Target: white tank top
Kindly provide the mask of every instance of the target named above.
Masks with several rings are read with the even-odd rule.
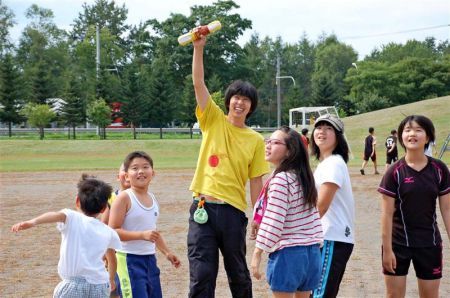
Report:
[[[158,217],[159,217],[159,205],[154,195],[148,191],[148,194],[153,202],[152,206],[149,208],[141,204],[134,193],[130,188],[124,191],[126,191],[130,199],[131,205],[125,216],[122,228],[129,231],[136,231],[155,230]],[[133,240],[129,241],[122,241],[122,249],[118,250],[119,252],[141,255],[155,254],[156,247],[154,242],[143,240]]]

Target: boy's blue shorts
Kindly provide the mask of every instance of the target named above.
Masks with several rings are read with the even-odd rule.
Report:
[[[313,290],[318,286],[320,278],[321,261],[319,244],[315,244],[308,246],[297,246],[284,248],[274,252],[269,255],[269,259],[267,265],[267,270],[266,274],[268,282],[272,291],[277,292],[288,292],[292,293],[298,291],[309,291]]]
[[[162,298],[162,293],[160,281],[160,271],[157,265],[157,261],[155,255],[138,255],[116,252],[117,262],[117,271],[120,281],[120,291],[121,297],[146,298]]]

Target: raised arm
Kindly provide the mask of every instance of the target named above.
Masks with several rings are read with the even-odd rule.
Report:
[[[59,212],[48,212],[41,215],[33,219],[26,221],[20,222],[12,226],[11,231],[16,232],[27,229],[31,228],[37,225],[48,223],[65,222],[66,218],[66,216],[63,212],[57,211]]]
[[[205,83],[204,78],[204,69],[203,58],[204,48],[206,41],[206,37],[202,36],[201,38],[193,42],[193,46],[194,48],[193,53],[192,72],[192,76],[195,94],[197,103],[201,111],[204,111],[207,105],[210,95]]]

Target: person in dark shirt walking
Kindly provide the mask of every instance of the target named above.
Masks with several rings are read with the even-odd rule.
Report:
[[[398,160],[397,139],[397,132],[394,128],[394,130],[391,130],[391,135],[387,137],[385,142],[386,150],[386,159],[385,172],[386,172],[390,165],[394,163]]]
[[[365,144],[363,160],[362,166],[360,170],[361,174],[365,176],[365,172],[364,169],[367,164],[369,159],[371,159],[374,165],[374,174],[379,174],[378,169],[377,171],[376,152],[375,148],[376,146],[376,139],[373,127],[369,127],[369,134],[365,139]]]

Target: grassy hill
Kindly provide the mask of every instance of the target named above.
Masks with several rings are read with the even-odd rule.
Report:
[[[344,118],[343,119],[345,125],[346,135],[354,155],[354,159],[350,161],[350,165],[359,166],[362,162],[362,153],[364,145],[364,139],[368,132],[369,127],[374,127],[378,142],[377,151],[378,163],[384,166],[385,160],[385,152],[384,141],[392,129],[398,129],[398,125],[407,115],[418,114],[426,116],[432,120],[436,130],[436,149],[439,152],[448,134],[450,134],[450,96],[446,96],[417,102],[362,114]],[[447,151],[442,158],[447,165],[450,164],[450,151]],[[403,149],[399,147],[399,156],[404,153]]]

